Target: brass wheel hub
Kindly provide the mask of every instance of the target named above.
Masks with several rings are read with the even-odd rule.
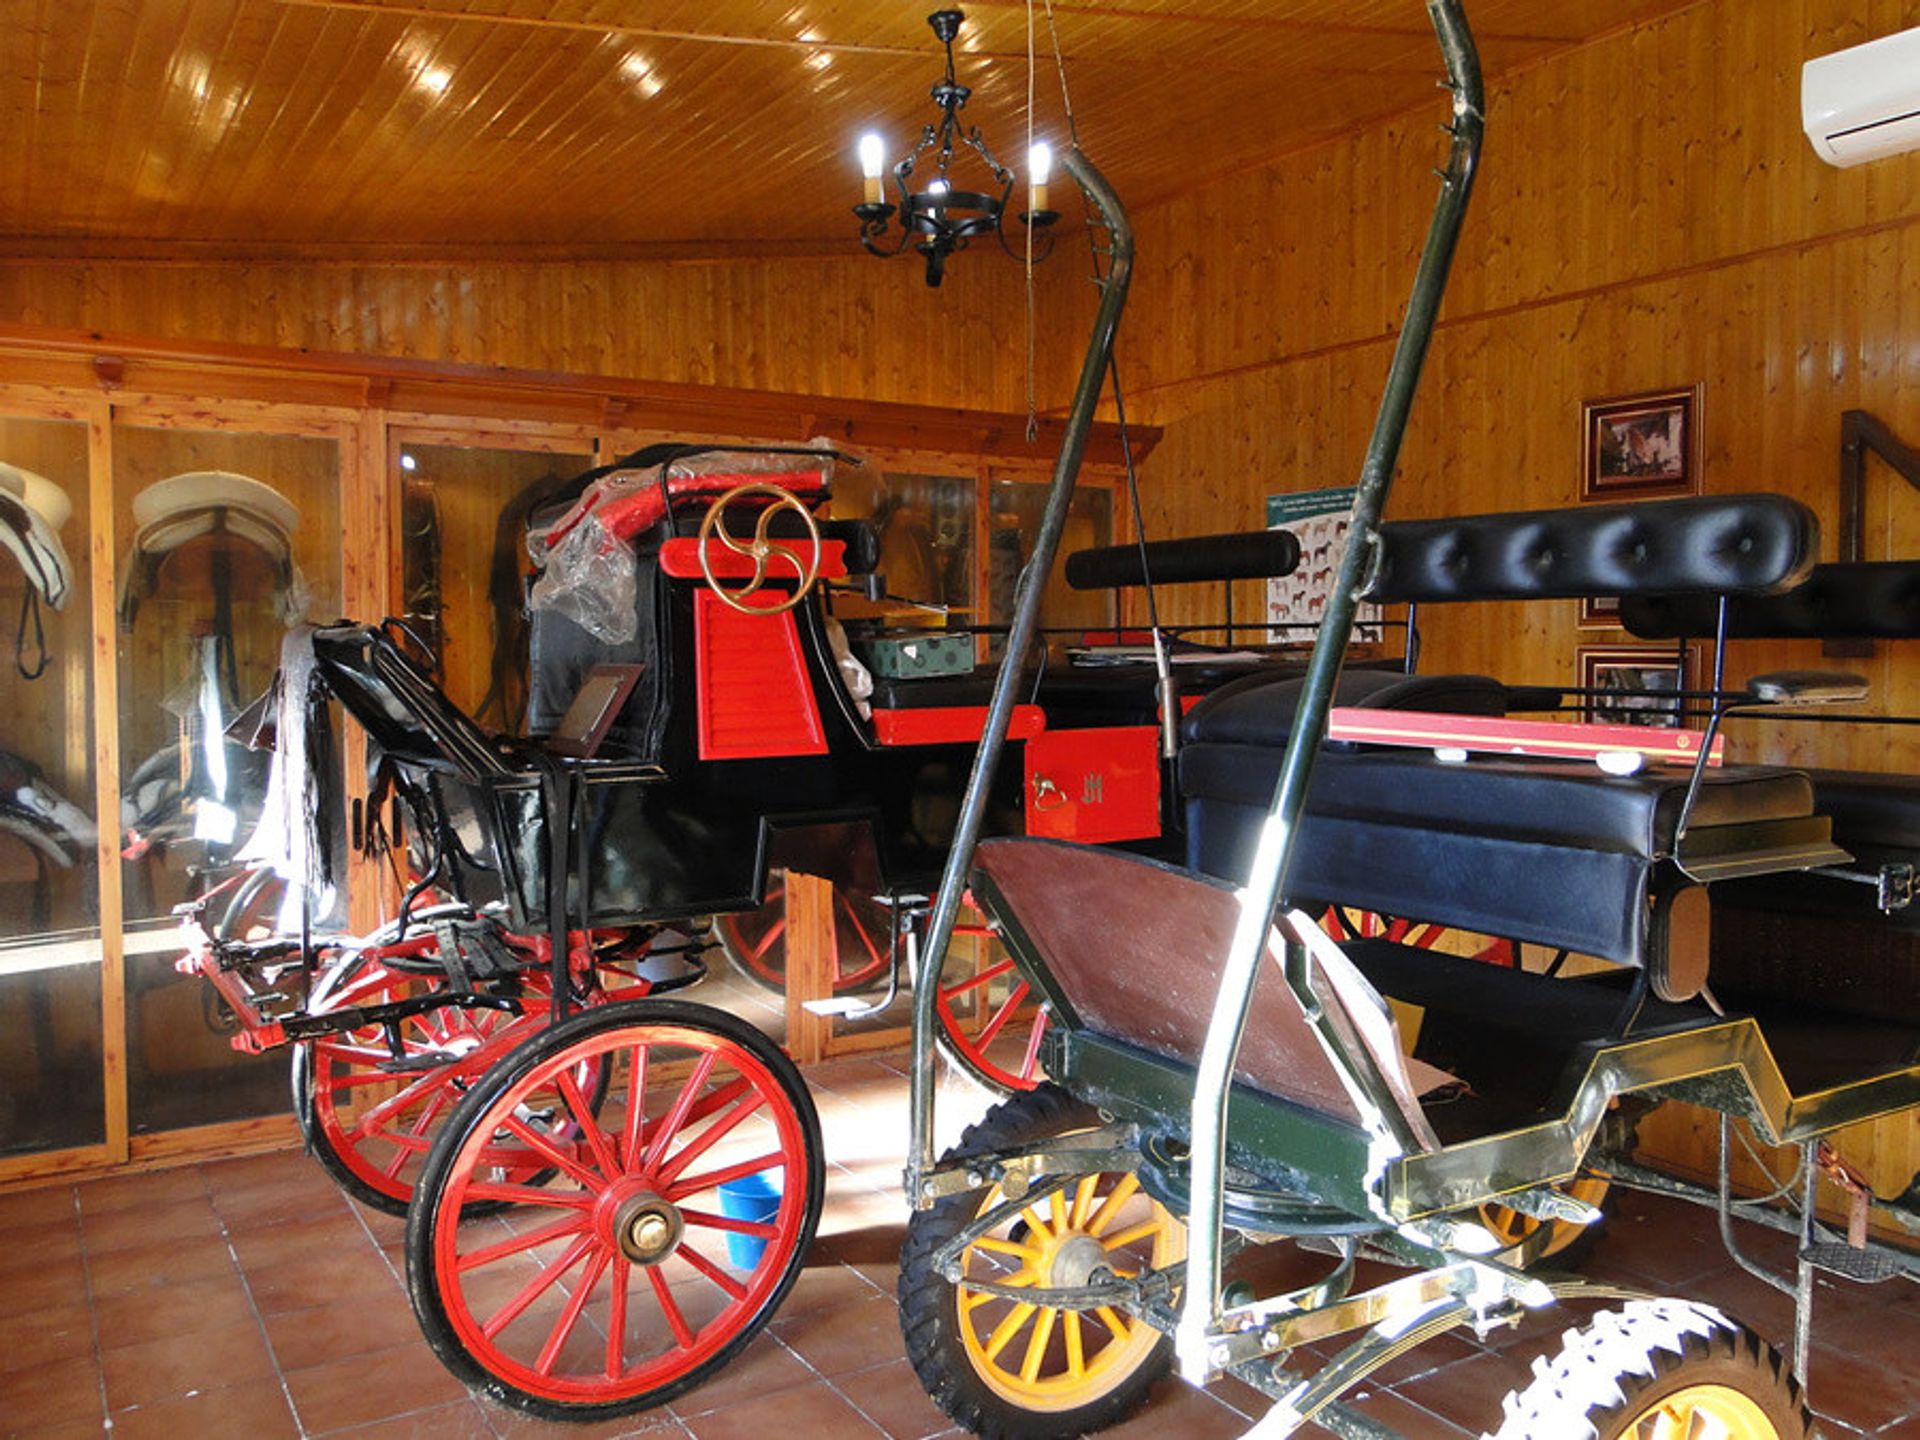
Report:
[[[631,1196],[614,1208],[610,1224],[612,1242],[631,1263],[646,1266],[657,1265],[673,1254],[684,1235],[684,1222],[677,1207],[655,1194],[644,1192]]]

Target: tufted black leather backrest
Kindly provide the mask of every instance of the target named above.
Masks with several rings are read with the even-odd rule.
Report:
[[[1804,583],[1780,595],[1736,598],[1729,606],[1729,635],[1738,638],[1907,638],[1920,636],[1920,561],[1831,563],[1815,567]],[[1634,635],[1652,639],[1713,636],[1717,626],[1717,603],[1710,597],[1679,597],[1644,595],[1622,601],[1622,625]]]
[[[1818,543],[1818,522],[1805,505],[1778,495],[1735,495],[1391,523],[1383,525],[1381,566],[1366,599],[1386,603],[1670,594],[1769,594],[1795,585],[1812,569]]]

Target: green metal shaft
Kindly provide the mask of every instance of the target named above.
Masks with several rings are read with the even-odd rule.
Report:
[[[1191,1116],[1193,1199],[1189,1222],[1189,1279],[1177,1341],[1182,1374],[1197,1382],[1211,1369],[1208,1334],[1218,1319],[1225,1164],[1226,1115],[1232,1076],[1274,910],[1284,892],[1301,817],[1362,591],[1370,579],[1381,518],[1472,188],[1483,131],[1484,96],[1478,59],[1461,0],[1427,0],[1453,91],[1452,149],[1357,487],[1348,544],[1304,680],[1303,691],[1270,808],[1241,898],[1241,915],[1218,990],[1195,1084]],[[1312,995],[1296,992],[1311,1014]]]
[[[1064,432],[1039,530],[1017,586],[1012,624],[933,912],[914,996],[909,1153],[905,1178],[909,1203],[921,1204],[921,1179],[933,1166],[934,1046],[938,984],[982,825],[994,775],[1001,758],[1025,662],[1037,632],[1045,583],[1053,567],[1092,422],[1109,365],[1130,282],[1134,244],[1124,208],[1098,169],[1075,147],[1062,158],[1065,169],[1091,199],[1109,233],[1112,258]]]

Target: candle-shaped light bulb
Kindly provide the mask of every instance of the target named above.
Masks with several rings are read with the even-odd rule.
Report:
[[[869,132],[861,136],[858,145],[858,153],[864,180],[864,198],[866,204],[880,204],[883,199],[882,174],[884,162],[884,143],[877,133]]]
[[[1037,142],[1031,146],[1029,154],[1029,211],[1035,213],[1048,210],[1048,187],[1053,157],[1050,145],[1044,142]]]

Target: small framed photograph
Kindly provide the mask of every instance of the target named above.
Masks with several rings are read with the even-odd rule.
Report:
[[[1618,629],[1622,627],[1620,601],[1617,596],[1583,596],[1578,601],[1578,628],[1585,630],[1601,630]]]
[[[1696,688],[1696,678],[1701,672],[1701,646],[1689,646],[1684,654],[1672,646],[1620,645],[1579,646],[1576,652],[1579,686],[1585,694],[1580,707],[1582,720],[1666,728],[1699,728],[1703,717],[1687,715],[1683,692]]]
[[[1581,498],[1584,502],[1690,495],[1700,492],[1700,386],[1694,386],[1588,402],[1583,408],[1583,469]]]

